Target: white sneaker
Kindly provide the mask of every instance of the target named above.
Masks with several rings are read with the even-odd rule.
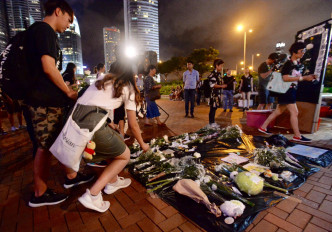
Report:
[[[81,204],[87,208],[103,213],[103,212],[107,211],[110,206],[110,202],[108,201],[103,201],[102,195],[101,192],[96,196],[92,196],[88,188],[86,191],[82,196],[78,198],[78,200]]]
[[[107,194],[111,194],[122,188],[124,188],[128,187],[131,183],[131,179],[129,178],[117,177],[117,181],[114,183],[109,183],[105,186],[104,191]]]
[[[14,126],[12,126],[11,129],[12,133],[13,132],[17,130],[19,129]]]

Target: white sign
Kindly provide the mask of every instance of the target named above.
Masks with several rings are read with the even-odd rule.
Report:
[[[285,47],[285,43],[284,42],[280,42],[276,44],[276,47],[279,48]]]

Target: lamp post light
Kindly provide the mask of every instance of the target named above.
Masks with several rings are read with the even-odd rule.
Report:
[[[254,56],[255,56],[253,53],[252,56],[252,65],[251,66],[253,71],[254,67]],[[258,53],[256,55],[258,57],[261,55]]]
[[[243,60],[244,64],[244,68],[246,64],[246,35],[247,31],[245,29],[244,31],[244,62]],[[238,31],[242,31],[244,29],[243,25],[238,25],[237,28]],[[248,32],[251,33],[254,31],[251,29],[249,29]]]

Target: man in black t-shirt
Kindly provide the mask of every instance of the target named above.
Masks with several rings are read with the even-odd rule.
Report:
[[[57,204],[63,201],[68,197],[64,194],[55,193],[47,187],[47,178],[50,168],[52,155],[49,150],[63,126],[63,116],[64,108],[67,104],[69,99],[76,100],[78,94],[66,85],[57,67],[60,55],[60,49],[58,43],[58,38],[56,32],[63,33],[73,21],[73,11],[66,1],[60,0],[53,0],[45,3],[44,7],[45,11],[45,17],[43,21],[34,23],[27,31],[27,51],[30,76],[33,83],[26,100],[31,116],[35,134],[38,142],[38,147],[34,162],[34,194],[29,202],[29,206],[34,207]],[[66,169],[67,176],[65,186],[67,188],[89,181],[93,177],[79,174],[70,169]]]
[[[259,83],[258,91],[259,93],[259,104],[257,109],[259,110],[263,110],[265,105],[266,105],[266,109],[271,109],[271,106],[274,101],[274,98],[270,96],[270,92],[266,89],[267,85],[270,80],[272,74],[274,65],[278,58],[278,54],[277,53],[273,53],[271,54],[270,54],[267,60],[260,65],[258,69]]]
[[[225,113],[228,108],[231,111],[229,112],[233,112],[232,107],[233,109],[233,95],[235,91],[235,80],[234,76],[231,75],[231,70],[227,70],[227,75],[223,77],[222,83],[227,85],[227,87],[223,88],[224,102],[224,111]]]

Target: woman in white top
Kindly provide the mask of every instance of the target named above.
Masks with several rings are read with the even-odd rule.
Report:
[[[138,103],[140,94],[135,84],[134,76],[131,68],[127,68],[119,63],[116,63],[113,67],[110,74],[100,76],[93,86],[92,84],[78,100],[76,108],[72,116],[74,121],[82,128],[86,128],[91,131],[106,114],[110,114],[113,110],[124,104],[127,114],[129,126],[134,136],[144,151],[149,150],[149,145],[144,142],[141,135],[139,126],[136,119],[136,104]],[[103,172],[91,188],[87,190],[78,200],[86,207],[101,212],[105,212],[111,204],[107,201],[103,201],[101,191],[104,187],[105,194],[111,194],[121,188],[124,188],[130,185],[131,181],[129,178],[118,177],[118,175],[128,163],[130,156],[130,152],[128,148],[121,137],[105,123],[94,135],[92,139],[96,144],[96,157],[95,162],[97,158],[101,159],[112,158],[111,163],[105,168]]]

